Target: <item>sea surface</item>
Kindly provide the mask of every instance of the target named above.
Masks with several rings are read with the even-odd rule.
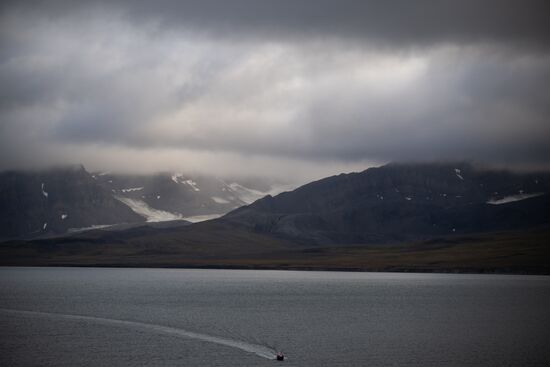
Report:
[[[0,366],[344,366],[548,366],[550,361],[550,277],[536,276],[362,273],[279,271],[79,268],[0,268]],[[288,358],[283,362],[273,361],[275,350],[282,350]]]

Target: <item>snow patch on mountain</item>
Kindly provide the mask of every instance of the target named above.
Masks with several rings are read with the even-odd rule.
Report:
[[[41,187],[42,193],[44,197],[48,198],[48,192],[46,192],[44,188],[45,186],[43,182],[41,185]]]
[[[195,191],[200,191],[199,187],[198,187],[196,182],[190,179],[185,180],[184,177],[183,173],[175,173],[171,175],[171,177],[172,181],[178,184],[186,184],[190,186]]]
[[[190,180],[185,180],[184,183],[185,183],[192,187],[194,191],[200,191],[200,189],[198,187],[196,182],[192,180],[188,179]]]
[[[234,183],[226,184],[224,183],[235,196],[243,202],[247,204],[250,204],[257,200],[269,195],[275,196],[282,192],[286,191],[290,191],[295,189],[295,185],[273,185],[269,191],[261,191],[254,189],[249,188],[242,185],[238,183],[232,182]]]
[[[505,197],[498,199],[492,199],[486,202],[487,204],[496,205],[504,204],[523,200],[530,198],[540,196],[545,194],[543,193],[535,193],[527,194],[519,193],[521,194],[506,196]]]
[[[211,199],[215,202],[219,204],[228,204],[231,202],[227,200],[226,199],[214,196],[212,196]]]
[[[267,194],[274,196],[279,194],[283,192],[292,191],[296,189],[298,185],[294,184],[275,184],[277,185],[273,185]]]
[[[125,193],[127,192],[131,192],[143,190],[144,187],[137,187],[133,188],[121,189],[121,191]]]
[[[218,218],[222,216],[224,214],[210,214],[208,215],[200,215],[184,217],[181,219],[183,219],[192,223],[195,223],[204,221]]]
[[[171,177],[172,181],[173,181],[178,184],[183,183],[183,174],[181,173],[174,173]]]
[[[62,214],[61,216],[61,220],[65,220],[68,216],[67,214]]]
[[[136,213],[140,215],[145,218],[147,222],[156,222],[174,220],[182,219],[182,216],[179,214],[156,209],[153,208],[143,201],[136,199],[127,198],[125,197],[115,196],[115,198],[125,204],[129,207]]]
[[[463,176],[461,174],[461,170],[457,168],[454,169],[454,170],[457,177],[461,179],[462,180],[464,180]]]
[[[242,201],[247,204],[250,204],[255,201],[267,195],[267,193],[263,192],[253,189],[248,188],[237,183],[231,183],[227,185],[234,194]]]
[[[73,233],[86,231],[90,230],[106,228],[114,225],[108,224],[105,225],[93,225],[88,227],[74,228],[70,228],[66,231],[69,233]]]

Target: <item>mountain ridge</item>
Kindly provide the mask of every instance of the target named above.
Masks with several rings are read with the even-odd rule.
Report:
[[[267,193],[278,189],[270,184],[249,179],[243,183],[254,186],[250,188],[234,180],[227,182],[216,177],[196,176],[168,172],[145,175],[135,175],[104,172],[89,172],[81,165],[69,165],[34,171],[10,171],[0,172],[0,240],[5,239],[27,238],[60,235],[74,231],[99,228],[111,225],[179,220],[199,221],[220,216],[237,207],[251,202]]]
[[[546,173],[519,174],[503,171],[488,171],[467,165],[398,165],[394,164],[350,174],[332,176],[275,196],[268,196],[233,211],[220,218],[188,225],[179,221],[164,225],[147,222],[135,225],[105,228],[40,239],[4,242],[0,244],[0,265],[101,266],[191,267],[212,268],[390,271],[489,272],[550,274],[550,198],[549,191],[550,175]]]
[[[501,170],[478,170],[467,162],[442,164],[406,164],[394,163],[360,172],[333,176],[304,185],[291,192],[282,193],[275,197],[265,197],[250,205],[239,208],[222,217],[228,221],[244,225],[256,231],[299,241],[319,244],[358,243],[419,239],[435,235],[495,230],[521,225],[540,224],[548,221],[548,197],[544,193],[550,192],[550,173],[519,174]],[[532,196],[516,201],[522,204],[500,205],[493,203],[519,194]],[[526,204],[532,204],[532,214]]]
[[[123,222],[133,223],[143,221],[143,218],[137,215],[125,205],[114,199],[109,192],[95,184],[90,174],[81,166],[56,167],[47,171],[29,172],[8,171],[0,173],[0,222],[0,236],[5,238],[52,233],[65,233],[69,228],[88,227],[100,224],[113,224]]]

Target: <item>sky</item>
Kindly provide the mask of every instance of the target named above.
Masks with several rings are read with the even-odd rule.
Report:
[[[549,169],[550,165],[550,8],[547,1],[467,0],[392,1],[384,0],[259,0],[55,1],[2,1],[0,8],[0,170],[41,168],[55,165],[83,163],[88,169],[133,172],[183,171],[222,176],[260,176],[302,181],[397,161],[466,160],[519,169]]]

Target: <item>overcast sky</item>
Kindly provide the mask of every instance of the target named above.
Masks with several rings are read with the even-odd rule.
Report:
[[[550,11],[548,1],[463,0],[403,1],[337,0],[201,0],[113,1],[87,1],[1,2],[0,17],[0,169],[34,168],[67,163],[82,163],[90,170],[118,170],[140,172],[175,170],[221,175],[277,176],[305,180],[394,161],[413,160],[468,160],[520,168],[550,168]]]

